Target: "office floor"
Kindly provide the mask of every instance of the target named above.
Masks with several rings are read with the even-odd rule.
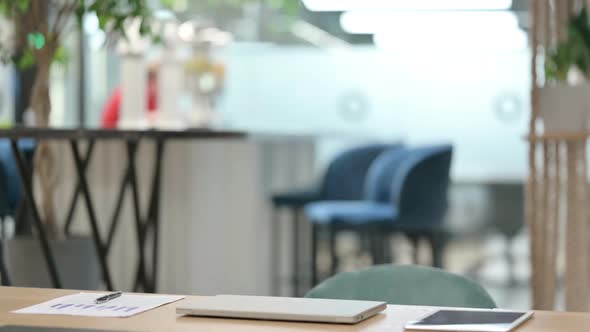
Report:
[[[465,275],[473,279],[483,286],[492,295],[499,307],[525,310],[530,308],[530,301],[529,276],[530,270],[528,256],[528,242],[526,234],[521,234],[514,241],[510,246],[501,236],[491,235],[484,238],[482,242],[478,241],[460,241],[450,246],[447,255],[448,269],[456,273]],[[508,251],[513,257],[507,256]]]

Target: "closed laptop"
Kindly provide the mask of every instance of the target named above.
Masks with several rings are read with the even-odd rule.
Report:
[[[371,317],[382,311],[386,308],[386,302],[341,300],[297,298],[281,297],[244,296],[234,295],[219,295],[208,297],[202,297],[192,301],[180,304],[176,310],[177,314],[198,316],[269,320],[295,321],[354,324]]]

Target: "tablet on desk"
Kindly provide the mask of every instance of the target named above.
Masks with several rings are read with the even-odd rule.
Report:
[[[450,331],[487,332],[508,332],[513,331],[533,315],[533,311],[525,312],[512,311],[490,310],[474,310],[439,310],[429,315],[418,321],[412,322],[405,326],[406,330]]]
[[[387,308],[385,302],[340,300],[301,298],[248,296],[226,295],[217,295],[219,296],[202,297],[190,302],[179,305],[176,310],[177,314],[197,316],[252,319],[334,323],[357,323],[373,316]]]

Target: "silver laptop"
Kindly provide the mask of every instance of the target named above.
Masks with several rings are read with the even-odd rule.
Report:
[[[219,295],[208,297],[202,297],[195,300],[182,303],[176,308],[177,314],[198,316],[269,320],[299,321],[310,322],[341,323],[354,324],[371,317],[382,311],[387,307],[385,302],[341,300],[299,298],[277,297],[243,296],[235,295]]]

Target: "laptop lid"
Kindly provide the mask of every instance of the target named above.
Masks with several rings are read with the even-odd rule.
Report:
[[[373,316],[386,308],[386,302],[341,300],[299,298],[246,296],[232,295],[219,295],[210,297],[202,297],[196,300],[179,304],[176,310],[177,314],[212,317],[240,318],[249,319],[296,321],[337,323],[356,323]]]

